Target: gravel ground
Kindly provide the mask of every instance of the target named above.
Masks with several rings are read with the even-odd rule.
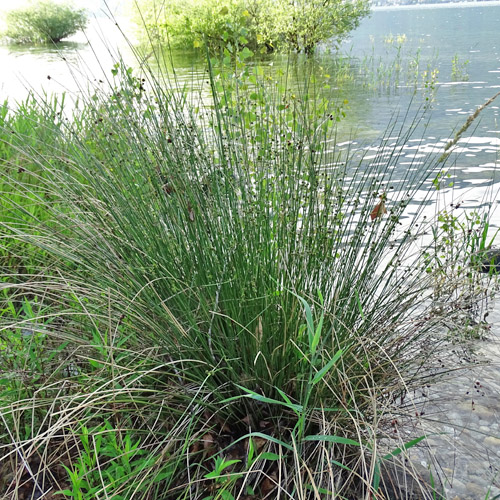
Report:
[[[439,490],[443,493],[435,497],[453,500],[486,500],[500,499],[500,304],[498,300],[490,310],[489,323],[492,327],[487,339],[474,342],[475,354],[473,358],[467,356],[453,376],[423,389],[421,393],[413,395],[415,407],[424,414],[415,419],[412,434],[416,436],[425,434],[429,436],[420,445],[410,449],[407,458],[428,481],[431,475],[435,484],[440,484]],[[407,495],[394,495],[394,498],[426,498],[419,494]]]

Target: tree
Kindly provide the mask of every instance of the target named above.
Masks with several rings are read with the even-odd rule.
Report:
[[[8,12],[5,19],[7,26],[4,36],[9,40],[15,43],[56,43],[84,28],[87,23],[87,16],[84,9],[77,9],[68,4],[59,4],[49,0],[32,4],[27,7],[21,8]]]
[[[230,39],[239,46],[246,46],[254,50],[259,46],[268,51],[279,50],[313,53],[318,44],[331,40],[337,44],[359,25],[361,19],[369,13],[369,0],[145,0],[140,2],[135,1],[135,18],[137,23],[148,31],[148,39],[152,37],[162,41],[168,40],[173,46],[184,47],[200,46],[206,41],[211,49],[217,49],[228,44]]]

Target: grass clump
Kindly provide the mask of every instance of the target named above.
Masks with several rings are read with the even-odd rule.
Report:
[[[42,146],[13,144],[4,124],[2,144],[26,158],[22,177],[15,168],[8,169],[8,191],[0,219],[6,242],[39,249],[30,271],[4,283],[0,353],[3,360],[0,438],[4,465],[12,471],[3,484],[7,495],[18,487],[43,492],[59,490],[73,498],[96,498],[233,499],[274,497],[307,498],[367,498],[384,490],[386,464],[424,439],[391,433],[390,449],[378,451],[379,438],[392,432],[390,419],[405,412],[398,405],[408,391],[443,369],[440,356],[448,347],[449,338],[439,330],[454,305],[453,296],[460,284],[444,288],[437,299],[431,263],[432,244],[416,249],[418,215],[408,219],[406,209],[433,169],[397,169],[397,156],[413,129],[396,131],[400,142],[381,141],[376,160],[339,147],[334,138],[338,105],[314,99],[314,88],[294,89],[254,79],[240,59],[228,59],[232,72],[209,69],[212,101],[201,108],[191,105],[183,93],[169,89],[151,72],[136,78],[120,63],[113,70],[123,78],[85,99],[70,121],[45,120],[39,131],[51,137]],[[17,156],[7,156],[3,163],[12,167]]]

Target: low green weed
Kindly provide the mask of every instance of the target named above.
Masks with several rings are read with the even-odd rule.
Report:
[[[452,61],[451,77],[453,81],[462,81],[464,82],[469,80],[469,75],[467,71],[467,67],[470,61],[469,60],[461,61],[457,53],[453,56]]]
[[[133,441],[131,435],[127,432],[114,429],[109,421],[93,429],[89,429],[85,426],[81,426],[78,437],[82,447],[79,453],[79,457],[70,467],[64,466],[68,474],[71,485],[71,489],[62,490],[57,493],[79,500],[86,500],[101,495],[111,496],[117,500],[131,498],[135,495],[141,495],[141,486],[134,484],[131,479],[140,477],[144,470],[154,465],[155,457],[146,450],[139,447],[140,439]],[[155,476],[156,481],[163,480],[173,474],[163,471]]]
[[[445,307],[446,297],[453,298],[454,310],[450,310],[450,326],[458,322],[462,327],[453,330],[455,334],[467,337],[482,338],[487,334],[489,327],[483,319],[489,314],[478,305],[487,302],[497,283],[495,266],[490,266],[489,276],[484,273],[485,261],[498,232],[491,232],[487,215],[476,210],[460,211],[461,204],[457,203],[448,209],[441,210],[437,216],[437,223],[431,227],[433,244],[425,254],[425,270],[434,276],[436,307]],[[456,288],[456,283],[461,283],[460,287]]]

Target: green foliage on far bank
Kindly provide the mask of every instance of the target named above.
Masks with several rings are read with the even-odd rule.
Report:
[[[211,50],[219,50],[233,44],[253,50],[259,49],[265,52],[271,52],[276,50],[312,53],[318,45],[331,39],[336,44],[358,26],[361,19],[370,12],[367,0],[322,0],[298,0],[291,2],[287,0],[149,0],[144,2],[134,2],[133,9],[135,19],[148,40],[152,38],[182,48],[201,47],[206,43]]]
[[[56,43],[74,34],[85,27],[87,22],[87,16],[84,9],[78,9],[69,4],[59,4],[49,0],[45,0],[8,12],[5,19],[7,28],[3,35],[8,41],[15,43],[29,44],[44,43]]]

